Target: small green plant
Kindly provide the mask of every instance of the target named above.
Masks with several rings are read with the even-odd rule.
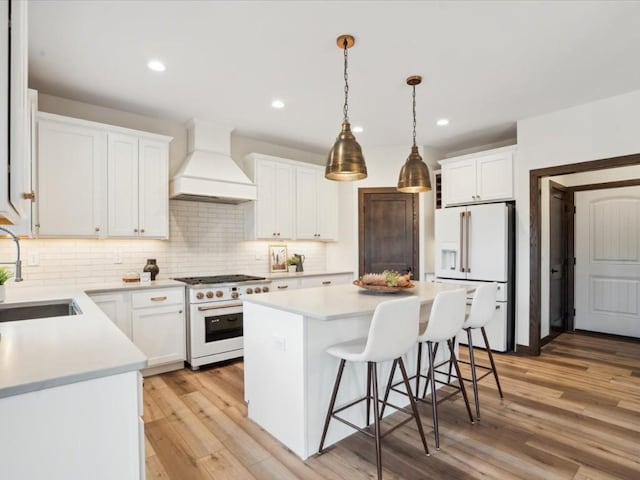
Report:
[[[294,266],[298,264],[298,258],[294,256],[290,256],[292,257],[287,258],[286,262],[288,266]]]
[[[5,285],[6,281],[13,277],[13,272],[9,270],[4,267],[0,267],[0,285]]]

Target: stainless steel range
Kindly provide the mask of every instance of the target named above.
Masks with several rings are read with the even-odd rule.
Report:
[[[242,296],[257,294],[269,291],[270,280],[260,277],[244,275],[221,275],[217,276],[174,278],[187,284],[187,296],[189,304],[187,326],[187,360],[194,371],[203,365],[243,356],[243,329]]]

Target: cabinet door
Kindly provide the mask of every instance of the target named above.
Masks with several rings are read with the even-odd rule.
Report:
[[[319,231],[317,219],[318,217],[318,189],[317,170],[314,168],[296,167],[296,239],[301,240],[305,239],[316,240]]]
[[[108,237],[138,237],[138,136],[110,133],[108,137],[108,191],[107,195],[108,201]]]
[[[294,167],[289,165],[276,163],[275,193],[276,197],[277,239],[290,239],[294,238],[294,187],[295,183],[294,171]]]
[[[477,200],[483,201],[502,200],[513,199],[513,156],[511,152],[504,153],[477,158],[476,169],[477,178],[476,182]]]
[[[128,293],[116,293],[112,294],[100,294],[90,295],[91,299],[128,338],[132,339],[130,305]]]
[[[445,206],[457,204],[462,204],[474,202],[476,194],[476,159],[471,159],[467,160],[463,160],[442,164],[443,202]]]
[[[168,208],[168,145],[164,142],[141,138],[139,144],[139,223],[140,235],[144,237],[161,238],[168,238],[169,231]]]
[[[324,168],[317,172],[318,190],[318,203],[317,207],[318,227],[318,235],[317,240],[334,241],[338,240],[338,195],[339,197],[338,183],[328,180],[324,178]]]
[[[167,306],[163,307],[136,309],[132,310],[132,339],[135,344],[148,358],[148,367],[178,361],[186,360],[185,325],[185,315],[183,306]]]
[[[39,236],[49,236],[99,237],[103,226],[104,197],[103,182],[106,177],[106,134],[102,131],[87,127],[40,119],[38,123],[38,140],[37,219],[36,228]]]
[[[266,239],[277,238],[277,220],[276,185],[277,171],[275,162],[267,161],[257,161],[256,166],[257,198],[255,207],[256,237]]]

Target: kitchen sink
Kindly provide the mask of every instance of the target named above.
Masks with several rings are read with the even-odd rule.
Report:
[[[56,317],[74,315],[81,313],[76,304],[71,299],[64,299],[46,302],[37,302],[0,305],[0,322],[7,322],[32,319],[52,317]]]

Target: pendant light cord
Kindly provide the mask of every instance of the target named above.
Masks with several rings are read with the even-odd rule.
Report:
[[[413,137],[413,145],[415,148],[416,144],[416,89],[414,84],[413,87]]]
[[[347,68],[348,70],[348,52],[347,54],[348,44],[346,37],[343,42],[344,50],[344,78],[345,84],[344,88],[345,100],[343,108],[344,120],[346,122],[348,122],[348,95],[349,89]]]

